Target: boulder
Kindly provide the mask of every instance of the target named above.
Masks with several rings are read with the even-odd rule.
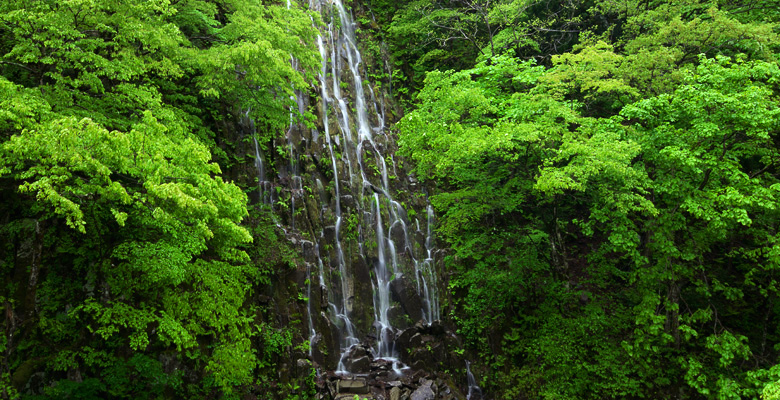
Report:
[[[418,333],[415,333],[411,338],[409,342],[410,346],[410,347],[415,348],[421,347],[423,343],[423,338],[424,336]]]
[[[395,344],[397,349],[403,354],[408,349],[411,347],[411,337],[418,333],[417,329],[415,327],[411,327],[404,330],[397,335]]]
[[[413,392],[410,397],[411,400],[435,400],[435,393],[433,387],[433,382],[429,380],[423,380],[423,384]]]
[[[398,388],[400,387],[392,387],[389,393],[389,400],[400,400],[401,390]]]
[[[364,357],[353,358],[346,360],[344,364],[347,370],[353,373],[367,373],[370,369],[370,364],[371,362],[368,356],[362,356]]]
[[[355,394],[339,394],[334,397],[334,400],[354,400],[355,396]],[[359,398],[361,400],[374,400],[376,399],[372,396],[368,395],[360,395]]]
[[[312,358],[318,365],[327,370],[336,368],[340,356],[338,351],[334,351],[331,349],[339,349],[339,336],[337,327],[333,325],[325,313],[320,313],[320,318],[315,319],[316,329],[317,333],[313,339],[311,344],[312,348]]]
[[[367,383],[365,379],[359,378],[352,379],[342,379],[338,381],[337,386],[337,390],[339,394],[349,393],[358,394],[365,394],[369,392],[369,388]]]
[[[349,351],[344,356],[342,360],[346,369],[352,373],[368,373],[371,369],[373,358],[369,348],[364,344],[360,344],[351,347]]]

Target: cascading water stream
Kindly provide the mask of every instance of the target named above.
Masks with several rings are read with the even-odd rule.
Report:
[[[439,310],[438,297],[435,284],[429,284],[428,280],[423,278],[426,276],[434,276],[434,261],[433,257],[434,245],[433,233],[434,215],[433,209],[430,204],[427,207],[427,232],[425,244],[427,256],[423,263],[423,269],[422,273],[418,272],[418,282],[423,282],[424,288],[422,295],[426,309],[424,315],[426,318],[426,322],[430,324],[434,321],[440,319]]]
[[[467,400],[482,400],[482,393],[481,388],[477,385],[476,380],[472,373],[470,369],[470,362],[466,360],[467,374],[468,392],[467,396]]]
[[[349,200],[351,243],[357,242],[359,259],[372,265],[370,284],[373,289],[372,304],[360,304],[361,309],[373,307],[376,346],[373,350],[375,357],[391,360],[396,374],[401,372],[394,347],[395,331],[389,313],[392,306],[391,283],[403,275],[404,266],[413,266],[418,295],[423,299],[424,322],[430,323],[438,318],[438,303],[435,299],[435,277],[432,266],[432,211],[428,212],[428,228],[424,251],[428,252],[424,261],[418,263],[408,229],[408,216],[403,206],[393,199],[387,165],[377,138],[385,140],[385,107],[369,84],[365,90],[360,70],[362,58],[357,45],[354,20],[340,0],[311,0],[310,8],[320,10],[331,18],[326,30],[316,39],[322,60],[319,76],[321,104],[322,133],[312,128],[312,144],[324,137],[332,172],[327,190],[320,179],[315,177],[307,184],[315,184],[323,206],[319,215],[335,221],[327,235],[324,228],[320,233],[315,247],[317,278],[312,258],[307,265],[308,321],[312,346],[318,336],[315,319],[326,317],[337,330],[340,355],[337,371],[346,373],[345,356],[359,341],[356,326],[351,319],[355,296],[354,257],[347,264],[342,246],[342,230],[345,218],[342,212],[342,195]],[[312,193],[301,175],[295,140],[302,138],[304,127],[296,118],[295,106],[291,106],[289,124],[286,133],[286,163],[276,163],[278,178],[290,188],[289,230],[275,219],[275,224],[291,237],[303,234],[296,228],[296,207],[310,213],[298,199],[304,199],[304,186]],[[247,110],[243,123],[251,130],[258,181],[259,202],[270,206],[281,205],[273,184],[268,177],[268,167],[254,125]],[[313,282],[318,282],[322,294],[327,293],[327,299],[320,299],[327,313],[313,310],[311,300]],[[306,107],[304,95],[293,87],[298,116],[303,115]],[[371,338],[364,319],[360,334]],[[297,68],[297,59],[290,57],[291,66]],[[400,261],[398,250],[409,258]],[[329,112],[333,115],[334,126],[329,122]],[[393,160],[393,175],[398,176]],[[404,244],[398,249],[396,241]],[[306,244],[301,249],[306,254]]]
[[[342,216],[340,198],[341,197],[337,164],[330,132],[327,111],[323,115],[324,135],[327,145],[332,167],[335,196],[335,212],[336,221],[334,230],[337,264],[339,269],[341,300],[338,306],[334,301],[329,304],[335,317],[340,320],[340,326],[343,326],[341,349],[341,355],[337,370],[345,373],[344,356],[349,349],[359,342],[354,332],[353,325],[349,317],[349,291],[348,275],[340,241],[340,233],[342,222]],[[330,99],[327,92],[326,76],[327,72],[327,65],[324,61],[319,76],[323,109],[327,110]],[[322,37],[318,35],[318,46],[323,60],[327,60],[327,55]],[[324,282],[321,259],[319,259],[320,269],[320,277]]]
[[[319,78],[322,115],[323,136],[330,157],[333,197],[329,207],[335,222],[330,233],[321,232],[317,248],[320,285],[327,286],[329,318],[338,329],[341,347],[337,372],[348,372],[345,360],[348,353],[359,341],[351,316],[353,310],[354,278],[345,259],[341,241],[344,218],[342,214],[342,195],[353,199],[350,211],[357,224],[349,229],[357,233],[360,256],[365,260],[374,260],[371,281],[373,292],[373,304],[360,307],[373,306],[376,345],[374,349],[375,357],[391,360],[397,373],[400,373],[394,347],[395,329],[388,314],[391,307],[391,282],[401,275],[397,251],[401,250],[411,258],[420,296],[424,304],[422,311],[427,324],[438,318],[438,302],[430,297],[435,295],[435,278],[432,265],[432,211],[429,211],[425,250],[427,254],[425,261],[419,262],[415,259],[406,220],[407,214],[403,207],[392,198],[386,162],[375,140],[375,135],[384,135],[384,108],[371,87],[365,92],[360,71],[362,58],[358,49],[354,21],[340,0],[311,0],[310,8],[320,10],[324,16],[330,16],[331,20],[317,40],[322,62]],[[397,249],[390,232],[400,231],[404,245],[402,249]],[[312,346],[317,335],[310,306],[309,319]],[[328,263],[324,265],[319,255],[321,250],[330,253]],[[329,112],[333,114],[336,129],[330,129]],[[317,179],[323,201],[327,198],[321,184]],[[339,166],[346,170],[347,177],[340,176]],[[299,188],[293,178],[293,192]],[[295,166],[291,164],[290,173],[295,172]],[[310,285],[313,271],[309,267]],[[342,93],[342,87],[349,89],[346,94]],[[368,245],[373,238],[376,246]],[[347,182],[343,188],[341,177]]]
[[[382,358],[395,358],[393,347],[393,334],[391,325],[388,316],[388,311],[390,307],[390,285],[391,277],[387,267],[385,252],[385,239],[381,217],[379,195],[375,192],[374,197],[376,208],[376,228],[378,255],[378,264],[375,269],[376,281],[372,283],[374,287],[374,298],[375,320],[377,324],[378,336],[378,356]]]
[[[241,121],[242,125],[248,128],[252,137],[254,146],[254,162],[257,173],[258,181],[258,186],[259,202],[263,204],[272,204],[271,182],[267,179],[266,175],[265,158],[260,147],[257,137],[255,125],[254,121],[249,117],[251,110],[247,108]]]

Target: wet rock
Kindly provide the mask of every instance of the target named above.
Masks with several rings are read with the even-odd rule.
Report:
[[[445,335],[446,333],[446,328],[442,325],[440,321],[434,321],[433,323],[428,326],[427,325],[426,333],[437,336]]]
[[[364,258],[359,256],[353,260],[352,263],[355,273],[355,278],[360,282],[371,282],[371,278],[369,269],[368,264]]]
[[[353,196],[349,195],[342,195],[340,198],[340,204],[342,208],[342,210],[347,209],[351,209],[355,208],[355,204],[356,204],[354,199]]]
[[[413,328],[409,328],[404,330],[398,335],[396,339],[395,344],[397,350],[401,356],[401,361],[408,363],[408,359],[409,349],[412,349],[411,342],[411,337],[418,332]]]
[[[378,359],[373,361],[370,366],[372,371],[388,371],[392,369],[392,362],[384,359]]]
[[[438,397],[442,400],[467,400],[467,396],[459,389],[457,384],[450,375],[446,375],[444,379],[437,379],[436,381],[439,388]]]
[[[364,343],[350,347],[352,348],[344,355],[343,360],[346,369],[352,373],[367,373],[371,370],[373,361],[373,356],[369,347]]]
[[[313,367],[312,363],[309,359],[300,359],[296,360],[296,375],[299,377],[308,376],[311,371]]]
[[[388,317],[393,327],[400,329],[407,329],[412,325],[411,320],[404,311],[402,307],[398,306],[392,306],[388,311]]]
[[[396,202],[393,202],[393,203],[395,207],[398,218],[402,220],[406,225],[409,225],[410,221],[409,221],[407,212],[404,208],[403,206]]]
[[[336,227],[333,225],[329,225],[325,227],[324,226],[322,233],[322,242],[324,243],[333,245],[335,243],[336,237]]]
[[[363,222],[362,222],[364,227],[369,227],[371,232],[376,232],[376,222],[371,212],[364,211],[363,216]]]
[[[366,356],[356,358],[347,360],[345,363],[346,369],[354,373],[367,373],[370,369],[370,359]]]
[[[410,400],[435,400],[435,393],[433,387],[433,382],[429,380],[424,380],[420,387],[415,390],[410,396]]]
[[[353,296],[354,304],[367,305],[371,305],[373,300],[373,291],[369,263],[371,263],[359,255],[351,261],[352,278],[350,281],[353,286]],[[361,336],[365,335],[372,331],[371,326],[374,320],[373,308],[369,307],[355,307],[350,316],[352,322],[356,330],[356,335]]]
[[[393,371],[382,371],[375,373],[375,375],[374,375],[377,380],[386,381],[392,380],[397,378],[397,374]]]
[[[426,237],[426,236],[423,232],[418,230],[414,233],[415,240],[417,244],[421,249],[425,249]]]
[[[358,358],[365,357],[369,355],[370,355],[369,351],[365,346],[361,345],[356,345],[358,346],[353,346],[349,353],[349,357],[352,358]]]
[[[316,201],[314,196],[306,196],[304,203],[307,215],[311,226],[313,227],[317,227],[321,226],[319,207]]]
[[[323,205],[327,205],[329,202],[328,195],[324,188],[324,187],[320,179],[316,179],[316,184],[318,192],[320,196],[320,200]]]
[[[331,350],[339,348],[339,336],[337,327],[333,325],[325,313],[320,313],[320,318],[317,319],[316,326],[317,333],[312,341],[312,359],[324,369],[329,370],[336,369],[340,355],[338,351]]]
[[[334,397],[334,400],[354,400],[355,396],[355,394],[339,394]],[[359,396],[359,400],[374,400],[374,398],[373,397],[365,396]]]
[[[323,285],[319,285],[320,304],[320,308],[323,310],[327,309],[329,305],[328,298],[328,289],[327,287]]]
[[[393,298],[400,303],[406,313],[411,319],[413,321],[420,321],[423,317],[422,311],[423,307],[422,302],[411,282],[404,275],[391,282],[390,287]]]
[[[312,263],[316,262],[317,256],[315,250],[315,246],[313,242],[305,240],[304,239],[301,243],[303,251],[304,260],[307,262]]]
[[[365,379],[361,378],[356,378],[352,379],[345,379],[339,380],[337,386],[337,390],[339,394],[349,393],[358,394],[364,394],[369,392],[369,388],[367,383]]]
[[[398,387],[394,387],[390,390],[389,395],[389,400],[400,400],[401,391]]]
[[[422,346],[423,342],[423,337],[424,336],[419,333],[415,333],[411,338],[409,344],[411,348],[417,348]]]
[[[415,387],[415,385],[411,383],[413,383],[422,382],[427,379],[429,375],[426,371],[422,370],[416,370],[409,378],[407,382],[410,382],[409,386],[411,387]]]
[[[404,249],[406,246],[406,242],[405,227],[402,222],[398,221],[398,222],[394,223],[390,229],[390,238],[393,242],[396,249]]]

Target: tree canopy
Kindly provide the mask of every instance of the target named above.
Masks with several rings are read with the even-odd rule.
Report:
[[[156,398],[161,395],[189,398],[236,394],[236,389],[253,383],[263,361],[250,344],[261,333],[245,300],[262,271],[248,256],[253,238],[247,227],[247,197],[242,188],[222,178],[227,157],[219,144],[226,140],[218,136],[225,114],[246,112],[264,128],[259,135],[269,138],[288,121],[293,87],[307,86],[302,71],[319,65],[312,14],[295,7],[240,0],[128,1],[121,0],[11,1],[0,3],[0,217],[0,267],[5,285],[1,298],[8,322],[0,345],[3,355],[1,397],[13,399],[37,367],[63,379],[40,395],[47,398]],[[275,243],[275,235],[266,233],[255,239]],[[289,57],[295,56],[302,69],[294,69]]]
[[[412,109],[397,125],[402,153],[415,160],[417,176],[437,185],[431,200],[442,220],[439,230],[454,251],[446,263],[457,272],[450,291],[458,306],[452,311],[462,333],[488,364],[483,384],[507,398],[756,398],[776,392],[778,353],[776,261],[778,238],[778,136],[780,129],[777,3],[645,2],[620,1],[600,4],[566,3],[581,10],[569,16],[539,2],[480,2],[495,11],[523,6],[513,21],[494,19],[494,32],[472,29],[483,43],[472,67],[442,64],[459,70],[427,72]],[[539,20],[578,31],[565,46],[550,50],[497,40],[507,29],[529,40],[544,31]],[[470,13],[467,6],[455,5],[457,12]],[[443,23],[417,21],[440,29]],[[397,16],[393,26],[402,27],[405,21]],[[410,3],[406,12],[414,12],[417,3]]]

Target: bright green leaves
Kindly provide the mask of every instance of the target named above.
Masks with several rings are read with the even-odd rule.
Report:
[[[636,88],[631,87],[623,72],[625,57],[615,53],[612,46],[602,41],[600,41],[592,45],[582,47],[579,52],[553,56],[553,62],[555,66],[544,78],[550,87],[549,92],[559,98],[564,98],[564,95],[574,92],[580,92],[583,103],[587,106],[597,102],[603,102],[606,107],[617,109],[637,98],[639,93]]]
[[[600,249],[603,259],[591,258],[591,262],[608,263],[618,255],[635,268],[630,279],[647,293],[635,308],[637,328],[632,351],[640,349],[656,358],[665,346],[680,347],[681,337],[689,354],[697,355],[686,364],[688,383],[702,394],[740,393],[740,378],[729,372],[735,359],[749,358],[754,354],[747,337],[751,332],[734,323],[729,311],[749,294],[738,287],[744,277],[738,275],[752,269],[724,268],[714,259],[724,258],[737,265],[765,261],[741,258],[742,246],[767,246],[766,240],[774,236],[773,222],[778,216],[777,178],[766,171],[774,171],[780,158],[774,139],[780,130],[777,85],[780,71],[775,63],[734,61],[722,56],[718,60],[702,58],[695,72],[684,73],[683,83],[671,92],[626,106],[619,116],[583,124],[575,135],[567,138],[541,171],[535,187],[547,193],[560,195],[580,191],[590,197],[590,216],[580,224],[584,233],[606,238]],[[705,335],[707,322],[719,325],[715,335]],[[680,286],[696,286],[696,293],[680,293]],[[660,287],[668,294],[657,296]],[[734,248],[734,240],[743,243]]]
[[[494,57],[490,66],[483,62],[473,69],[454,73],[431,72],[426,79],[426,86],[417,97],[422,105],[399,122],[399,142],[404,153],[410,155],[416,162],[415,172],[423,179],[436,178],[450,190],[432,197],[432,202],[436,208],[447,215],[440,232],[455,241],[469,241],[463,234],[463,228],[484,220],[515,212],[523,202],[531,182],[526,178],[532,170],[523,170],[530,160],[537,159],[542,151],[541,137],[560,137],[561,128],[555,121],[573,118],[571,110],[543,95],[517,92],[525,88],[533,88],[543,69],[530,62],[522,63],[511,57]]]
[[[228,22],[218,30],[219,41],[203,51],[193,49],[187,52],[187,64],[192,68],[202,72],[196,80],[201,94],[208,97],[222,98],[228,101],[237,102],[242,108],[251,110],[253,117],[275,128],[281,128],[289,120],[289,107],[292,103],[293,90],[309,86],[302,71],[317,70],[320,64],[319,54],[311,51],[318,31],[313,26],[313,21],[318,21],[319,16],[303,12],[295,6],[291,9],[249,1],[235,1],[235,12],[229,15]],[[291,57],[295,58],[295,65]]]
[[[83,233],[97,229],[104,223],[119,231],[120,242],[111,251],[112,265],[102,271],[114,294],[124,298],[141,300],[153,292],[163,295],[162,309],[156,311],[151,304],[141,308],[120,301],[107,309],[96,302],[87,302],[82,310],[95,318],[95,331],[106,339],[123,329],[130,330],[130,347],[144,349],[150,340],[146,332],[149,325],[158,324],[159,339],[178,347],[192,347],[196,343],[194,337],[209,331],[209,326],[219,332],[232,325],[244,323],[237,313],[243,302],[244,270],[230,264],[247,262],[246,254],[234,251],[236,247],[251,241],[248,232],[237,224],[246,216],[246,195],[236,186],[215,177],[220,168],[209,162],[210,155],[205,147],[194,140],[176,135],[147,113],[143,121],[136,124],[130,132],[109,131],[89,120],[69,117],[53,119],[11,138],[2,145],[3,168],[21,183],[18,190],[35,196],[39,207],[65,219],[68,225]],[[200,286],[199,295],[186,301],[188,310],[175,307],[182,302],[178,298],[192,296],[177,289],[183,284]],[[93,218],[108,206],[115,221]],[[210,261],[196,259],[207,250],[213,252]],[[228,262],[215,260],[215,256]]]
[[[625,109],[623,115],[642,124],[636,126],[636,139],[645,150],[643,159],[646,166],[653,166],[657,183],[653,186],[655,193],[668,195],[668,207],[678,207],[726,234],[725,229],[733,228],[733,224],[750,225],[749,211],[774,208],[776,195],[770,188],[773,181],[765,182],[761,172],[777,162],[777,155],[770,137],[780,129],[778,103],[773,93],[772,84],[780,74],[776,65],[761,62],[732,64],[725,58],[719,61],[703,60],[696,72],[671,94],[642,101]]]
[[[674,85],[647,90],[628,73],[635,60],[615,53],[611,46],[599,43],[557,58],[549,70],[500,56],[466,71],[428,74],[417,108],[398,123],[401,150],[416,160],[418,177],[437,181],[439,192],[430,198],[441,218],[439,232],[455,250],[450,262],[461,270],[451,289],[465,297],[459,322],[466,337],[482,349],[490,345],[484,335],[495,328],[493,316],[528,299],[527,293],[545,292],[538,306],[550,308],[542,319],[555,318],[554,326],[575,326],[588,318],[567,316],[568,310],[592,307],[588,319],[617,306],[623,313],[602,316],[623,329],[607,340],[623,352],[591,343],[585,348],[554,340],[555,334],[534,330],[535,340],[516,337],[510,351],[541,360],[544,373],[530,367],[522,373],[541,373],[559,386],[524,384],[551,395],[582,396],[597,387],[601,396],[665,396],[669,387],[682,384],[704,396],[752,396],[760,384],[745,374],[743,360],[757,361],[769,353],[755,330],[766,311],[753,310],[748,304],[769,302],[779,286],[773,276],[777,268],[778,183],[776,173],[780,156],[775,142],[780,129],[780,71],[776,63],[738,58],[699,56],[695,65],[675,70]],[[511,281],[521,288],[511,299],[490,301],[480,289]],[[588,376],[571,376],[555,366],[568,363],[587,366]],[[633,367],[616,382],[613,362],[621,364],[630,359]],[[543,233],[540,241],[523,240],[535,230]],[[598,352],[603,358],[592,364],[586,352]],[[540,345],[558,347],[545,352],[535,350]],[[495,356],[496,368],[503,367],[503,356]],[[523,276],[513,281],[507,273]],[[525,313],[540,312],[529,306]]]
[[[110,138],[109,132],[88,120],[77,121],[72,118],[60,119],[39,126],[40,131],[33,131],[23,135],[14,136],[2,145],[3,165],[6,169],[15,169],[17,178],[24,182],[18,187],[21,192],[34,194],[40,202],[49,204],[55,213],[66,218],[67,224],[78,231],[85,232],[84,215],[79,203],[86,200],[94,194],[108,197],[121,203],[129,203],[130,197],[121,185],[113,184],[109,177],[112,171],[100,158],[94,158],[93,155],[106,153],[109,162],[117,141]]]
[[[513,162],[513,152],[520,142],[532,142],[537,140],[536,132],[525,129],[524,123],[559,111],[547,109],[550,105],[545,98],[512,94],[515,88],[529,87],[534,85],[543,70],[529,62],[521,64],[511,57],[497,57],[489,68],[482,63],[474,69],[455,73],[430,72],[426,80],[426,88],[417,96],[422,105],[398,123],[401,131],[400,143],[403,149],[417,161],[416,172],[422,177],[436,176],[471,182],[473,178],[468,175],[473,169],[475,162],[491,157]],[[459,168],[461,173],[452,171]]]
[[[17,178],[23,181],[20,190],[36,195],[40,201],[51,204],[56,213],[66,218],[69,225],[84,232],[84,219],[79,203],[99,198],[129,209],[130,203],[137,202],[146,206],[169,205],[153,215],[161,221],[172,218],[168,223],[174,224],[177,217],[200,221],[224,218],[237,222],[247,213],[239,206],[242,194],[239,189],[211,176],[220,171],[216,165],[208,162],[210,155],[206,148],[191,139],[166,136],[166,129],[151,116],[137,126],[129,133],[111,132],[87,119],[62,118],[49,121],[38,128],[13,137],[3,145],[5,166],[17,172]],[[130,195],[125,187],[127,183],[143,185],[144,191]],[[199,235],[209,240],[213,235],[209,230],[200,228]],[[169,231],[180,231],[178,226]]]
[[[191,0],[173,3],[166,1],[141,2],[72,0],[65,2],[7,2],[0,6],[0,25],[11,35],[8,51],[2,55],[4,75],[26,86],[44,86],[43,94],[49,102],[70,109],[71,114],[91,118],[110,129],[128,129],[137,109],[147,109],[163,95],[170,95],[171,88],[177,93],[169,98],[191,104],[191,96],[199,94],[221,99],[252,111],[255,118],[277,127],[287,122],[293,88],[308,87],[302,71],[314,70],[320,63],[313,45],[317,30],[312,25],[312,15],[294,7],[267,6],[257,2],[237,1],[219,5],[212,2]],[[297,68],[290,62],[295,56]]]
[[[131,391],[117,389],[103,366],[87,361],[87,348],[98,348],[116,365],[133,370],[149,382],[124,382],[160,392],[160,382],[177,383],[178,373],[150,378],[129,360],[131,353],[163,354],[194,372],[207,391],[231,392],[235,386],[251,383],[256,362],[250,343],[252,319],[244,303],[256,272],[245,250],[253,237],[241,224],[247,213],[247,196],[239,186],[221,179],[222,169],[211,159],[224,150],[214,145],[217,125],[233,112],[249,110],[269,138],[289,121],[290,94],[309,85],[303,71],[318,70],[320,57],[314,46],[316,16],[297,7],[288,8],[251,1],[156,0],[135,2],[121,0],[7,1],[0,3],[0,171],[4,218],[34,221],[43,254],[34,266],[1,263],[5,279],[10,282],[36,268],[39,289],[30,288],[31,317],[14,335],[35,339],[39,335],[48,339],[39,351],[54,354],[64,348],[75,348],[69,369],[78,369],[84,378],[83,390],[99,397],[131,396]],[[46,361],[49,355],[18,347],[17,366],[26,357]],[[52,396],[68,394],[66,382]],[[4,238],[10,235],[4,225],[0,231]],[[177,392],[181,398],[193,393]]]

